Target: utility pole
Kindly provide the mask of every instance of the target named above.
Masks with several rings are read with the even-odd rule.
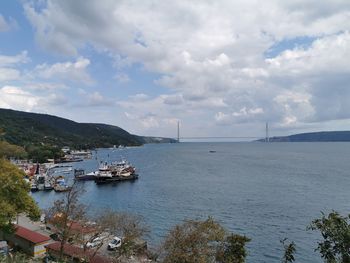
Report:
[[[266,135],[265,142],[269,142],[269,129],[268,122],[266,122]]]
[[[180,124],[178,120],[177,125],[177,142],[180,143]]]

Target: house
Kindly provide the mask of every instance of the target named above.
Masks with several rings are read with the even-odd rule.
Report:
[[[3,233],[3,238],[7,241],[12,245],[20,248],[24,252],[33,257],[40,257],[45,256],[46,250],[45,246],[46,246],[52,242],[51,238],[39,233],[18,225],[15,225],[15,233],[7,234]]]
[[[63,247],[63,254],[64,258],[74,262],[79,262],[100,263],[109,263],[114,262],[110,259],[102,256],[96,253],[92,250],[85,250],[85,252],[83,248],[66,243]],[[54,258],[58,258],[59,257],[61,245],[60,242],[55,242],[46,246],[47,252],[50,256]]]
[[[77,239],[84,240],[88,240],[96,233],[96,229],[94,225],[90,224],[84,224],[74,221],[70,221],[68,222],[67,223],[67,227],[66,231],[68,231],[70,237],[74,236],[76,240]],[[51,231],[51,232],[59,235],[62,230],[63,219],[62,218],[62,214],[57,214],[51,218],[48,218],[46,224],[46,228]],[[58,228],[57,226],[62,226]]]

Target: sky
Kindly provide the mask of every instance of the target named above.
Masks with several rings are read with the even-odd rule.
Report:
[[[119,126],[134,134],[172,137],[176,137],[177,122],[180,121],[181,135],[186,137],[203,136],[265,136],[265,123],[269,122],[271,136],[323,130],[350,130],[350,0],[263,0],[191,0],[163,1],[145,0],[44,0],[24,1],[0,1],[0,107],[55,115],[79,122],[92,122],[105,123]]]

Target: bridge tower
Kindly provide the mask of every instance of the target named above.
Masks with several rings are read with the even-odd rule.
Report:
[[[177,125],[177,141],[179,144],[180,140],[180,124],[178,120]]]
[[[269,126],[267,121],[266,123],[266,133],[265,142],[269,142],[270,138],[269,137]]]

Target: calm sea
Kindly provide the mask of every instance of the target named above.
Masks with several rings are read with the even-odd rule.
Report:
[[[182,143],[172,144],[146,145],[142,147],[119,150],[99,149],[94,158],[74,165],[89,172],[96,169],[100,160],[110,161],[119,160],[122,155],[137,167],[140,178],[134,182],[125,182],[114,185],[97,186],[93,181],[83,183],[86,191],[82,197],[82,201],[89,205],[91,213],[107,207],[120,211],[128,211],[142,215],[151,229],[149,240],[151,246],[159,243],[170,228],[188,218],[206,218],[211,215],[229,230],[250,237],[248,262],[280,262],[282,251],[280,240],[286,237],[297,245],[296,262],[323,262],[314,249],[317,245],[318,233],[305,230],[311,221],[321,215],[321,211],[329,212],[333,209],[345,214],[350,213],[350,143]],[[33,195],[41,207],[49,207],[54,199],[63,195],[52,192],[38,192]]]

